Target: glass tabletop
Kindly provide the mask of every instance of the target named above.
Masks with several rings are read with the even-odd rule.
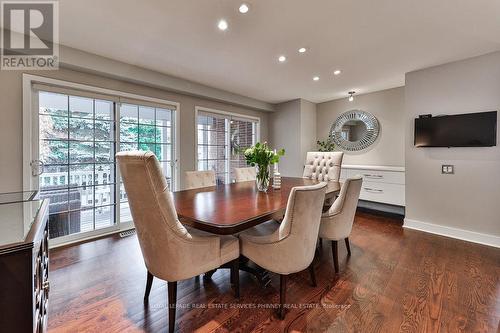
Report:
[[[24,202],[36,200],[37,198],[38,191],[36,190],[30,190],[32,191],[10,192],[4,193],[0,193],[0,204],[7,204],[19,202]]]
[[[24,241],[39,210],[42,204],[43,200],[33,200],[28,201],[0,204],[0,247],[6,246]]]

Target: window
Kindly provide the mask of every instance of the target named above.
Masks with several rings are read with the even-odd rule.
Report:
[[[115,226],[119,223],[131,222],[131,216],[121,180],[117,176],[118,171],[114,154],[121,150],[148,150],[154,152],[159,159],[168,183],[172,189],[175,185],[175,106],[130,100],[113,96],[101,95],[33,84],[38,104],[36,115],[37,148],[32,150],[39,153],[32,160],[38,159],[44,163],[44,176],[37,178],[41,198],[50,198],[49,211],[50,237],[55,238],[80,233],[95,231]]]
[[[239,117],[224,113],[218,113],[215,111],[206,111],[203,109],[199,109],[197,115],[197,170],[215,170],[217,183],[228,183],[234,181],[234,168],[247,166],[242,151],[256,143],[258,130],[258,119]]]
[[[241,151],[253,145],[257,142],[256,136],[257,132],[257,122],[234,118],[230,120],[230,176],[231,180],[235,180],[234,168],[247,167],[246,159]]]
[[[74,233],[90,231],[111,226],[115,223],[114,214],[114,182],[105,186],[82,186],[72,179],[78,179],[88,172],[97,173],[103,170],[114,175],[115,171],[114,153],[115,149],[113,132],[114,126],[114,105],[113,101],[40,91],[39,96],[39,158],[45,164],[44,172],[54,177],[53,185],[48,186],[40,181],[39,185],[41,197],[50,197],[49,214],[49,221],[52,237],[58,237]],[[99,193],[107,196],[112,204],[106,207],[99,207],[94,197]]]
[[[169,188],[173,188],[173,182],[175,147],[173,140],[174,136],[174,128],[173,124],[174,116],[174,110],[168,108],[128,103],[122,103],[120,110],[120,151],[138,150],[153,151],[158,159],[164,172]],[[121,199],[121,208],[120,212],[122,221],[132,221],[127,199],[124,195],[120,195]],[[120,186],[120,193],[124,194],[125,190],[122,183]]]

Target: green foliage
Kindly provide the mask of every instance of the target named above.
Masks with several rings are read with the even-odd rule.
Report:
[[[267,142],[261,143],[257,142],[255,145],[245,150],[244,153],[247,163],[253,166],[257,166],[257,173],[256,177],[258,181],[261,185],[259,185],[259,190],[266,191],[269,184],[270,174],[269,170],[269,166],[279,162],[281,156],[284,156],[286,150],[282,149],[276,152],[276,153],[268,147]],[[262,185],[262,190],[260,187]]]
[[[323,152],[330,152],[335,150],[335,145],[331,138],[326,139],[328,140],[320,141],[318,139],[317,143],[318,147],[318,151]]]
[[[253,166],[259,166],[259,168],[265,168],[271,165],[279,162],[281,156],[284,156],[286,150],[282,149],[276,152],[276,153],[268,147],[267,142],[261,143],[257,142],[255,145],[245,150],[244,155],[247,163]]]
[[[108,121],[102,121],[98,118],[94,119],[76,118],[72,118],[69,120],[67,116],[59,116],[60,111],[53,109],[45,109],[45,112],[49,114],[40,118],[40,135],[50,140],[40,141],[40,153],[44,158],[45,164],[67,163],[69,157],[72,163],[86,163],[93,162],[95,153],[95,162],[112,162],[113,160],[113,136],[112,122]],[[131,143],[132,149],[137,149],[138,138],[140,138],[139,149],[153,151],[158,157],[162,156],[162,145],[155,145],[155,142],[161,142],[162,138],[161,129],[157,127],[143,124],[137,125],[137,119],[131,118],[123,118],[120,127],[120,138],[123,143]],[[76,139],[79,141],[67,141],[69,131],[72,139]],[[58,142],[50,139],[59,139]]]

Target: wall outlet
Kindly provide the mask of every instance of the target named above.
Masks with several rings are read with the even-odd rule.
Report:
[[[442,165],[442,174],[454,174],[454,165]]]

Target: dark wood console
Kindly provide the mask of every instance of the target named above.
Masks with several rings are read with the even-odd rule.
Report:
[[[22,202],[0,204],[0,332],[45,332],[47,328],[49,291],[50,287],[49,281],[48,216],[48,199]]]

